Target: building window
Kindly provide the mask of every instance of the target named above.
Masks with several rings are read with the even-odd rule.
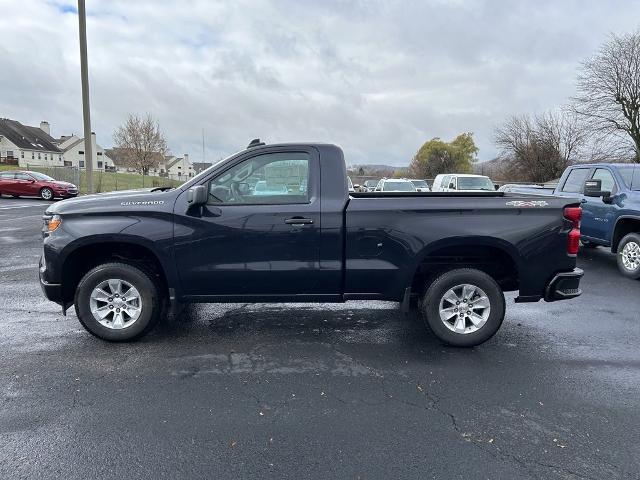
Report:
[[[84,155],[84,151],[78,151],[78,154],[83,155]]]
[[[48,159],[48,155],[46,152],[44,155],[44,160],[47,161]]]
[[[24,159],[24,151],[21,151],[21,158]]]
[[[103,155],[102,152],[97,152],[98,157],[99,156],[102,156]]]
[[[42,153],[38,152],[38,160],[42,159],[41,158],[41,154]]]
[[[32,151],[31,158],[31,159],[35,159],[35,152]]]
[[[80,168],[84,168],[85,164],[86,163],[82,160],[79,161],[79,166]]]
[[[97,164],[98,169],[102,169],[103,167],[103,163],[102,161],[98,161]]]
[[[58,160],[61,161],[62,161],[62,156],[60,155],[58,155]]]

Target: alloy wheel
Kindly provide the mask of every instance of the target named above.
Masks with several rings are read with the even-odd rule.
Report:
[[[490,301],[487,295],[482,289],[477,286],[469,284],[462,284],[451,288],[445,292],[440,301],[439,306],[440,319],[447,328],[452,331],[459,334],[469,334],[477,331],[484,326],[488,319],[491,311]]]
[[[640,268],[640,245],[634,241],[630,241],[626,243],[621,253],[620,253],[623,266],[627,270],[633,272]]]
[[[95,319],[103,326],[110,329],[117,330],[127,328],[134,324],[141,314],[143,305],[141,296],[137,289],[129,282],[119,279],[109,279],[98,284],[93,290],[90,297],[90,310]]]

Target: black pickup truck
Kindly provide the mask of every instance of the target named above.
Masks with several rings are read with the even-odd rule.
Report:
[[[417,304],[428,327],[445,343],[457,346],[475,346],[487,340],[499,329],[505,314],[504,291],[519,291],[516,302],[555,301],[580,296],[579,282],[583,272],[576,267],[581,212],[578,199],[487,193],[391,192],[349,193],[342,149],[330,144],[265,144],[253,141],[250,147],[222,161],[177,188],[121,192],[86,196],[53,204],[46,211],[43,224],[44,250],[39,269],[42,288],[47,298],[61,305],[64,313],[72,303],[83,326],[94,335],[109,341],[128,341],[144,335],[171,308],[187,302],[342,302],[350,300],[383,300],[400,302],[404,311]]]

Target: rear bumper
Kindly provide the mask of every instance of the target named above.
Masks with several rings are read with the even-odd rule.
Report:
[[[574,298],[581,295],[582,291],[579,287],[580,281],[584,273],[582,269],[576,268],[570,272],[563,272],[556,274],[550,282],[546,285],[544,300],[550,302]]]

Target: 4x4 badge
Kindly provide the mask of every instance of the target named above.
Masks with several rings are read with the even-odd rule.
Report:
[[[510,201],[505,203],[507,206],[520,207],[526,208],[527,207],[541,207],[548,206],[548,202],[544,201]]]

